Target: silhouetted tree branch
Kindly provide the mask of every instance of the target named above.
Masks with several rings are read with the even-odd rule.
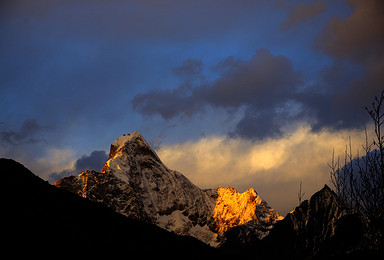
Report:
[[[374,133],[372,141],[369,140],[369,136],[366,129],[365,132],[366,139],[364,145],[362,145],[364,155],[360,156],[358,151],[353,156],[351,139],[345,149],[344,162],[342,165],[339,157],[335,158],[335,154],[333,150],[331,163],[328,165],[330,169],[330,180],[334,187],[335,191],[339,198],[350,210],[360,214],[363,218],[367,227],[367,236],[372,246],[379,248],[383,242],[384,230],[383,226],[384,218],[384,138],[382,128],[384,121],[383,103],[384,101],[384,90],[379,97],[375,97],[371,107],[366,109],[374,125]]]
[[[302,192],[302,182],[300,181],[299,189],[298,196],[299,205],[301,205],[302,199],[304,197],[305,193]]]

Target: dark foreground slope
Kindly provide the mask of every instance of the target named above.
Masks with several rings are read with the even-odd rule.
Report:
[[[62,257],[89,258],[93,257],[100,258],[107,255],[109,260],[112,256],[150,258],[148,257],[164,258],[192,258],[201,259],[210,258],[214,259],[220,257],[220,252],[191,237],[183,237],[177,236],[153,225],[130,219],[113,211],[99,204],[80,197],[64,190],[58,189],[36,176],[22,165],[12,160],[0,159],[0,191],[2,220],[1,229],[2,245],[4,255],[8,252],[14,259],[17,255]]]

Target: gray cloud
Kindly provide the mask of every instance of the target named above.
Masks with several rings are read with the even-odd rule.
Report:
[[[262,137],[280,133],[277,118],[278,114],[275,110],[279,107],[295,97],[296,88],[301,84],[300,73],[294,70],[290,60],[281,55],[273,55],[266,49],[260,49],[247,61],[228,57],[214,66],[214,70],[220,74],[217,80],[189,87],[184,84],[175,89],[163,91],[155,90],[135,96],[132,103],[134,109],[144,115],[159,115],[167,120],[179,116],[191,116],[202,111],[204,107],[211,107],[231,110],[246,107],[246,113],[233,134],[250,137]],[[186,61],[179,68],[185,68],[190,61]]]
[[[296,26],[301,23],[305,22],[308,20],[312,19],[323,12],[324,12],[325,8],[326,8],[325,3],[318,1],[317,1],[313,3],[300,3],[291,8],[290,12],[281,27],[283,30],[287,30],[291,27]]]
[[[186,77],[194,76],[199,75],[202,71],[202,62],[201,60],[193,59],[188,59],[183,61],[182,65],[181,65],[177,67],[172,70],[175,75],[183,78]]]
[[[199,100],[195,99],[190,88],[183,85],[178,88],[171,90],[153,90],[143,94],[137,94],[131,102],[134,109],[142,114],[147,116],[158,115],[167,120],[168,120],[180,115],[184,115],[188,116],[192,115],[197,111],[198,107]]]
[[[248,138],[252,138],[256,137],[261,139],[267,137],[278,137],[283,134],[280,128],[279,122],[276,120],[276,116],[274,111],[270,109],[259,110],[253,107],[247,108],[243,117],[238,123],[235,130],[229,134],[232,136],[236,137],[238,136]]]
[[[6,129],[4,124],[4,129],[0,131],[0,141],[2,145],[12,145],[10,146],[18,145],[36,143],[43,142],[47,141],[41,137],[38,137],[38,134],[48,129],[51,129],[51,127],[39,125],[36,119],[29,119],[24,121],[19,130]]]
[[[132,101],[133,106],[138,112],[149,115],[158,114],[167,119],[183,114],[193,114],[198,106],[203,105],[209,105],[213,107],[221,107],[226,108],[250,105],[260,108],[272,107],[277,104],[283,102],[293,94],[297,85],[300,84],[300,74],[294,70],[290,61],[285,57],[281,55],[275,56],[265,49],[260,49],[256,53],[249,61],[235,60],[232,56],[220,62],[215,68],[219,69],[223,72],[216,81],[196,86],[189,88],[184,85],[172,90],[160,91],[156,90],[143,94],[137,95]]]
[[[362,62],[368,59],[374,59],[384,54],[384,50],[383,46],[384,42],[384,19],[383,15],[384,9],[384,2],[380,0],[368,0],[364,1],[354,0],[349,0],[348,3],[354,10],[352,14],[344,19],[339,18],[337,17],[331,18],[321,34],[317,39],[315,43],[315,47],[323,51],[329,55],[336,58],[343,58],[352,61]]]
[[[228,58],[224,62],[228,64],[226,69],[221,75],[219,79],[209,86],[203,86],[196,89],[196,98],[203,99],[212,106],[221,107],[237,107],[251,104],[258,108],[270,108],[284,101],[294,94],[296,88],[301,82],[300,77],[300,73],[294,70],[291,61],[283,55],[273,55],[266,49],[259,49],[249,61],[233,60],[228,63]]]
[[[75,165],[75,169],[81,171],[87,170],[87,169],[100,171],[104,164],[108,159],[108,156],[105,151],[93,151],[89,156],[85,155],[84,155],[79,159],[76,161]]]
[[[379,94],[384,87],[384,47],[384,5],[382,1],[368,0],[370,1],[348,1],[354,11],[344,19],[331,18],[314,44],[315,48],[329,55],[333,60],[333,64],[327,66],[318,72],[317,80],[309,84],[303,82],[300,73],[294,70],[290,60],[282,55],[273,55],[266,49],[258,50],[252,58],[247,61],[231,56],[218,63],[212,70],[220,75],[216,80],[188,86],[184,84],[176,89],[164,91],[151,91],[137,96],[131,101],[135,110],[146,115],[160,115],[166,120],[182,115],[190,116],[202,111],[205,106],[217,109],[244,109],[244,113],[231,135],[261,138],[282,135],[281,129],[288,123],[305,120],[311,124],[314,130],[319,130],[324,128],[341,129],[362,128],[369,119],[363,108],[370,104],[374,96]],[[305,6],[300,4],[294,7],[287,19],[286,24],[290,26],[310,18],[324,11],[325,6],[320,1]],[[295,113],[280,113],[285,110],[291,110]]]
[[[317,97],[312,107],[316,112],[320,125],[331,125],[336,128],[340,128],[363,127],[368,118],[363,108],[372,102],[374,96],[379,95],[384,88],[384,47],[384,16],[382,15],[384,11],[384,2],[379,0],[374,0],[360,1],[352,0],[347,2],[355,9],[350,16],[343,19],[339,18],[332,18],[324,28],[321,35],[316,40],[314,46],[334,59],[334,65],[322,71],[323,87],[329,90],[329,94],[322,97]]]
[[[76,161],[73,169],[67,169],[60,172],[54,172],[50,174],[49,175],[49,181],[53,183],[58,180],[64,177],[71,175],[77,175],[81,173],[82,171],[87,170],[91,170],[100,171],[105,163],[108,159],[108,156],[105,151],[94,151],[88,156],[89,155],[84,155]]]

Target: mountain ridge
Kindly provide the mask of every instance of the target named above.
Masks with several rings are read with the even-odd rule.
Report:
[[[130,197],[126,198],[138,199],[137,203],[121,203],[122,196],[120,186],[126,183],[111,172],[86,171],[77,176],[68,177],[72,181],[64,182],[72,192],[60,189],[39,178],[19,163],[3,157],[0,161],[0,193],[2,200],[4,248],[4,252],[17,256],[23,254],[27,251],[29,255],[46,256],[59,255],[63,257],[71,257],[75,255],[83,258],[118,257],[129,254],[146,258],[155,256],[173,259],[187,258],[206,259],[242,259],[246,258],[265,259],[358,259],[368,258],[381,259],[384,254],[383,248],[373,249],[368,242],[363,217],[352,211],[340,202],[337,196],[327,185],[304,201],[283,219],[264,227],[268,233],[263,234],[258,222],[261,218],[252,218],[252,214],[243,214],[238,212],[248,212],[247,200],[260,204],[264,203],[255,190],[250,189],[242,193],[231,187],[207,190],[203,192],[216,201],[220,201],[220,197],[231,197],[214,205],[228,210],[217,210],[223,218],[212,218],[217,225],[213,225],[209,227],[212,232],[226,222],[237,221],[236,225],[217,235],[216,245],[219,250],[213,248],[189,235],[177,236],[177,228],[202,235],[198,222],[204,220],[186,208],[170,208],[170,214],[164,214],[157,219],[156,225],[117,213],[115,209],[98,200],[97,194],[109,194],[111,201],[121,206],[139,206],[140,198]],[[142,155],[134,159],[138,166],[148,169]],[[263,206],[254,212],[257,217],[262,216]],[[134,195],[140,185],[131,189]],[[228,201],[234,202],[224,207]],[[247,199],[237,200],[239,196]],[[271,222],[265,218],[261,221]],[[186,220],[190,225],[184,226]]]
[[[267,235],[273,224],[282,218],[277,212],[269,207],[253,189],[243,194],[253,193],[253,196],[241,196],[238,192],[232,194],[239,194],[236,200],[227,199],[225,204],[220,194],[221,188],[201,190],[182,174],[165,166],[155,152],[144,139],[138,131],[127,135],[122,135],[111,144],[109,160],[105,164],[101,172],[86,171],[77,176],[66,177],[56,182],[55,186],[62,188],[92,200],[103,203],[124,215],[149,222],[180,235],[192,236],[212,246],[219,246],[224,240],[224,233],[232,227],[245,224],[253,226],[254,232],[259,232],[261,237]],[[247,215],[241,222],[226,219],[229,208],[237,209],[241,203],[240,199],[245,203],[236,214]]]

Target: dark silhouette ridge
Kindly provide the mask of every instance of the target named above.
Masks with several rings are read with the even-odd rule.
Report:
[[[256,237],[248,236],[246,230],[239,226],[228,231],[226,243],[218,250],[210,247],[194,238],[176,235],[151,224],[128,218],[98,203],[90,201],[79,196],[53,186],[36,176],[21,164],[9,159],[0,159],[0,185],[3,219],[2,233],[3,241],[3,253],[16,257],[21,255],[50,257],[93,258],[107,257],[111,259],[119,257],[137,257],[148,259],[155,256],[159,258],[176,259],[184,258],[191,259],[264,259],[346,259],[365,258],[380,259],[383,255],[383,251],[372,251],[362,243],[363,226],[359,215],[347,212],[338,199],[335,193],[327,186],[304,202],[275,225],[268,236],[261,240]]]
[[[160,258],[182,258],[186,256],[201,259],[222,257],[220,252],[193,238],[177,236],[154,225],[131,219],[117,213],[110,209],[66,191],[53,186],[36,176],[21,164],[9,159],[0,159],[1,178],[0,185],[2,205],[2,212],[4,217],[2,231],[4,254],[8,253],[13,256],[19,255],[61,257],[83,257],[88,258],[105,256],[109,258],[127,256],[138,256],[145,259],[155,255]]]

